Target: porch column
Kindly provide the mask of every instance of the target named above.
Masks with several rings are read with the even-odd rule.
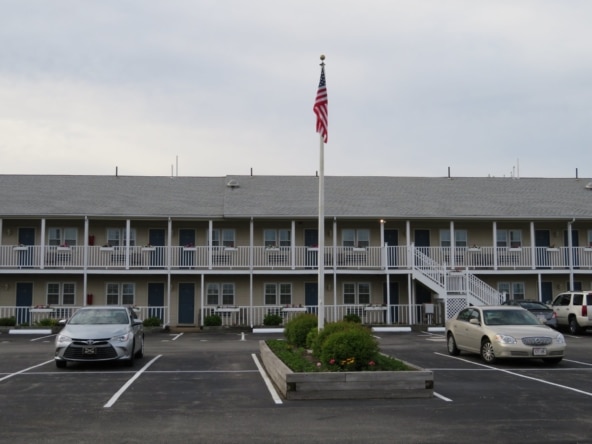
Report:
[[[532,244],[531,253],[531,262],[532,264],[531,269],[536,269],[536,249],[535,228],[534,223],[532,220],[530,223],[530,228],[531,246]]]
[[[167,250],[166,248],[167,253],[166,257],[167,265],[167,270],[169,270],[169,276],[170,278],[170,273],[172,262],[172,220],[169,216],[167,223]],[[169,309],[170,311],[170,307],[169,305]],[[170,298],[170,293],[169,296]]]
[[[450,240],[451,256],[450,260],[451,266],[452,268],[456,268],[456,249],[454,221],[450,221]]]
[[[204,303],[205,281],[205,273],[201,273],[200,290],[200,326],[203,327],[204,325]]]
[[[384,238],[384,226],[385,222],[382,218],[380,221],[380,244],[381,250],[380,248],[381,253],[380,257],[381,257],[382,268],[386,270],[388,268],[387,259],[387,252],[388,246],[385,245]]]
[[[126,239],[125,246],[126,250],[125,257],[125,266],[126,270],[129,269],[130,261],[130,241],[131,225],[131,221],[130,219],[126,219]]]
[[[253,318],[253,311],[254,313],[253,304],[253,279],[254,257],[254,221],[252,216],[250,220],[249,231],[249,288],[249,322],[252,329],[254,325]]]
[[[497,270],[497,266],[498,262],[497,255],[498,251],[497,250],[497,222],[493,220],[492,226],[493,234],[492,239],[493,237],[493,262],[494,270]]]
[[[0,245],[2,245],[3,233],[3,220],[4,219],[0,218]]]
[[[208,222],[208,246],[207,244],[208,250],[208,269],[212,270],[212,259],[213,237],[213,221],[211,218]]]
[[[45,241],[46,223],[46,219],[42,217],[41,221],[40,246],[40,268],[44,270],[45,258]]]
[[[291,264],[292,264],[291,268],[293,271],[296,267],[296,262],[295,232],[296,224],[295,220],[291,220],[291,231],[290,242]]]
[[[567,230],[568,252],[568,256],[569,278],[569,283],[570,291],[573,291],[574,285],[573,286],[574,280],[574,273],[573,254],[574,256],[573,247],[572,228],[572,224],[576,220],[568,221],[567,226]]]

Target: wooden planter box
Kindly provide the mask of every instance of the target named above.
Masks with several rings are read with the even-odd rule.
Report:
[[[338,372],[296,373],[289,369],[272,351],[262,339],[259,346],[263,365],[274,384],[283,397],[289,400],[322,399],[385,399],[408,398],[429,398],[433,396],[434,380],[432,371],[425,370],[406,363],[417,370],[407,371]]]

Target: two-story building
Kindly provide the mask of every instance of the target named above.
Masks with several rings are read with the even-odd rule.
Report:
[[[560,290],[592,287],[592,180],[573,178],[325,177],[325,231],[318,233],[318,176],[141,177],[103,176],[1,175],[0,180],[0,317],[16,316],[20,324],[33,323],[41,316],[65,317],[78,307],[91,304],[135,305],[141,309],[143,317],[156,316],[170,326],[200,326],[208,314],[219,313],[226,325],[261,325],[264,315],[275,312],[287,318],[303,311],[317,312],[319,297],[323,297],[326,321],[341,320],[346,313],[357,313],[367,324],[399,324],[440,323],[468,304],[498,304],[504,297],[537,299],[547,302]],[[319,236],[324,238],[325,289],[318,295]]]

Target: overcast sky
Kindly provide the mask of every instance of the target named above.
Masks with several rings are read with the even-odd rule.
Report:
[[[319,168],[319,138],[312,109],[320,75],[319,56],[325,54],[329,110],[329,141],[325,148],[325,175],[446,176],[450,167],[452,176],[576,177],[592,177],[592,0],[366,0],[362,2],[335,0],[1,0],[0,25],[0,174],[93,174],[145,175],[218,176],[241,174],[314,175]]]

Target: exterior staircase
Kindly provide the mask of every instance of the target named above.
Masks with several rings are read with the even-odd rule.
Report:
[[[463,308],[469,305],[500,305],[504,300],[504,295],[477,277],[467,269],[461,269],[451,270],[442,264],[434,260],[413,246],[411,252],[413,268],[413,278],[420,282],[437,294],[439,298],[444,299],[446,319],[451,317]]]

